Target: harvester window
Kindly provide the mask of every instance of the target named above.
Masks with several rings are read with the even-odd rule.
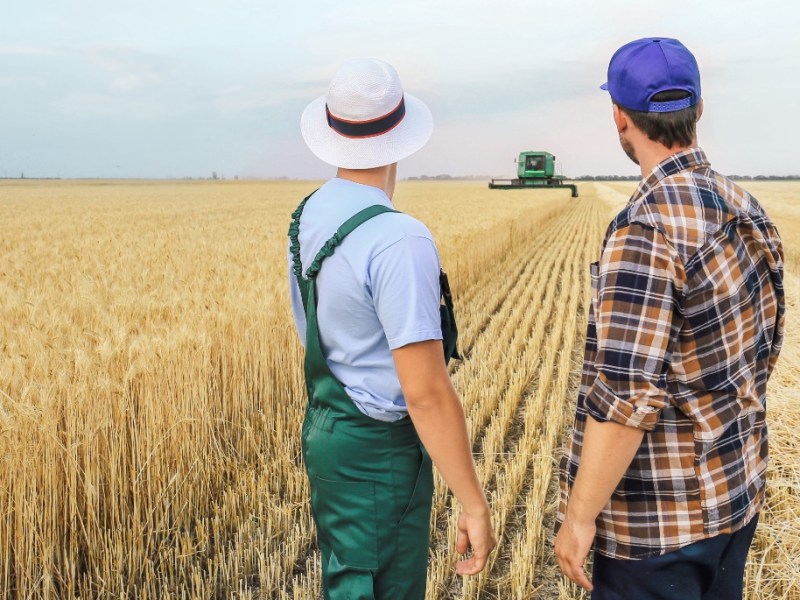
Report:
[[[544,156],[528,156],[526,163],[526,170],[535,170],[544,171]]]

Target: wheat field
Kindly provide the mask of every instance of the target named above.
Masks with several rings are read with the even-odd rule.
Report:
[[[0,181],[0,597],[14,599],[319,598],[319,568],[298,439],[304,404],[301,349],[292,325],[287,299],[286,232],[290,212],[316,185],[312,182],[204,182]],[[605,226],[634,188],[630,184],[582,183],[578,200],[564,190],[494,192],[479,182],[399,182],[395,198],[397,207],[423,220],[433,232],[454,291],[463,359],[450,368],[464,404],[479,475],[486,488],[501,543],[484,574],[467,580],[453,575],[456,503],[437,479],[427,598],[577,599],[583,596],[559,576],[551,548],[558,452],[573,416],[585,327],[589,263],[596,259]],[[768,209],[783,235],[786,253],[787,339],[768,396],[771,448],[768,500],[746,571],[747,599],[800,599],[800,446],[795,428],[800,424],[800,183],[758,183],[747,186]]]

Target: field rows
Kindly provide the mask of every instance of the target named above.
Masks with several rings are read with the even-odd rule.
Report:
[[[496,331],[486,330],[486,338],[503,350],[494,360],[490,352],[476,354],[477,373],[468,373],[464,368],[457,376],[456,385],[464,389],[465,404],[477,451],[476,460],[479,476],[490,493],[499,539],[510,539],[509,518],[520,500],[523,488],[533,476],[549,483],[549,470],[534,471],[529,468],[536,457],[545,455],[551,461],[555,447],[542,430],[556,429],[556,441],[561,433],[560,419],[544,419],[544,414],[553,409],[560,417],[563,398],[553,381],[554,361],[559,350],[572,347],[575,336],[570,334],[561,315],[579,295],[580,278],[572,278],[575,255],[585,244],[564,247],[556,242],[572,234],[581,241],[593,215],[580,203],[574,203],[569,210],[549,227],[532,245],[537,250],[530,255],[529,263],[532,267],[526,276],[520,277],[518,287],[505,296],[505,301],[519,317],[504,317],[501,310],[493,321],[500,328]],[[452,553],[456,513],[449,519],[450,544],[434,557],[430,576],[434,581],[447,580],[447,572],[456,557]],[[494,574],[494,562],[501,554],[494,554],[488,571],[465,588],[464,595],[470,598],[487,587]],[[485,390],[484,401],[471,405],[469,399],[483,393],[485,373],[493,373],[495,386]],[[570,378],[568,370],[556,375],[564,383]],[[510,562],[512,578],[516,564]]]
[[[0,477],[0,597],[17,599],[128,598],[319,598],[319,568],[298,435],[304,404],[300,347],[287,308],[285,241],[288,213],[313,187],[305,182],[147,183],[29,183],[1,183],[0,206],[9,224],[0,237]],[[558,450],[572,418],[585,328],[589,262],[595,260],[606,222],[625,203],[631,185],[583,185],[579,201],[562,191],[496,192],[474,182],[403,183],[398,187],[397,205],[431,227],[453,286],[464,358],[450,369],[464,403],[479,475],[488,492],[501,544],[485,574],[465,581],[453,575],[456,503],[436,477],[428,598],[581,598],[556,572],[550,544]],[[787,240],[789,335],[769,392],[772,454],[768,503],[747,570],[748,598],[800,598],[800,572],[793,558],[800,555],[800,449],[792,429],[800,419],[800,328],[794,315],[800,306],[800,256],[792,235],[800,232],[800,206],[793,187],[764,185],[761,196]]]

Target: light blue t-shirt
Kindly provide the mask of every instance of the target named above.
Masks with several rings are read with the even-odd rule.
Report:
[[[361,412],[377,420],[392,422],[407,416],[407,408],[390,351],[415,342],[442,339],[440,313],[439,256],[430,232],[421,222],[405,214],[385,213],[372,218],[353,231],[323,263],[317,278],[318,320],[322,348],[330,368]],[[377,204],[393,207],[383,190],[342,179],[336,178],[327,182],[308,200],[301,218],[299,239],[303,274],[322,246],[346,220],[364,208]],[[289,254],[289,272],[292,310],[300,339],[305,345],[306,321],[299,290],[292,268],[292,258]]]

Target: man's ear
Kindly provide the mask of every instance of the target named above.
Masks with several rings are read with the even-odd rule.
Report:
[[[697,116],[697,120],[699,121],[703,113],[704,103],[703,104],[703,99],[701,98],[698,103]]]
[[[627,129],[628,123],[628,119],[626,114],[621,110],[617,104],[613,104],[613,116],[614,120],[618,133],[620,133]]]

